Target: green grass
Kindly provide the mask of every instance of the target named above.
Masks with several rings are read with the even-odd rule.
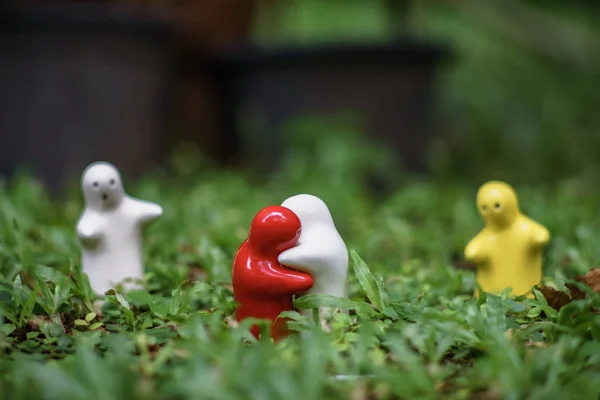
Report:
[[[456,269],[452,263],[460,257],[466,243],[482,226],[473,201],[478,186],[394,176],[394,190],[375,194],[364,184],[365,176],[383,176],[385,163],[372,165],[371,150],[356,140],[333,135],[286,153],[284,166],[268,179],[213,169],[191,150],[178,152],[168,167],[151,171],[141,179],[124,181],[130,194],[163,204],[164,216],[145,233],[146,288],[142,291],[110,296],[99,310],[80,271],[74,226],[82,207],[81,195],[75,187],[63,199],[51,201],[32,177],[21,176],[0,188],[0,351],[0,397],[8,399],[321,399],[435,399],[531,399],[596,398],[600,392],[600,317],[590,308],[600,306],[598,294],[554,312],[542,299],[518,301],[499,296],[473,299],[474,272]],[[318,195],[328,203],[340,231],[352,252],[351,301],[339,303],[353,309],[350,315],[338,315],[329,334],[320,331],[309,320],[295,313],[292,326],[304,334],[276,344],[252,339],[245,324],[238,326],[231,319],[235,308],[230,285],[231,259],[246,234],[251,218],[261,208],[303,191]],[[560,288],[569,279],[594,267],[600,256],[598,189],[577,179],[550,186],[517,186],[523,211],[549,228],[553,236],[545,255],[545,282]],[[302,299],[306,306],[320,299]]]

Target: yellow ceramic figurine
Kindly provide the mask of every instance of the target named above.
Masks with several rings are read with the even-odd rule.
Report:
[[[516,193],[510,185],[499,181],[490,181],[481,186],[477,194],[477,206],[480,214],[485,222],[485,227],[477,236],[470,241],[465,250],[466,259],[477,264],[477,282],[483,291],[491,293],[499,293],[510,287],[513,295],[533,297],[532,288],[541,281],[542,273],[542,249],[550,241],[550,233],[545,227],[532,220],[520,212]]]

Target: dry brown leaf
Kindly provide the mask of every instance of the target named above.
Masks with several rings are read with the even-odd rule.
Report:
[[[570,293],[568,292],[559,291],[551,287],[547,286],[543,286],[539,288],[541,292],[545,298],[550,307],[556,310],[560,310],[563,306],[569,303],[572,299]]]
[[[564,306],[574,300],[583,299],[586,297],[586,293],[573,284],[566,284],[568,292],[559,291],[551,287],[543,286],[539,288],[549,305],[554,309],[559,310]],[[574,280],[582,283],[590,287],[595,293],[600,293],[600,267],[592,269],[582,276],[575,277]]]
[[[583,283],[592,288],[596,293],[600,293],[600,268],[590,269],[587,274],[582,277],[574,278],[576,280]]]

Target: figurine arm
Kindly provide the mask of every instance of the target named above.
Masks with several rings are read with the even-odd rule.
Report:
[[[318,261],[318,257],[317,252],[315,248],[308,249],[301,245],[290,248],[283,252],[278,256],[278,260],[280,264],[290,267],[295,268],[303,268],[307,266],[314,265]]]
[[[484,262],[488,259],[488,255],[484,244],[481,237],[477,236],[471,240],[468,244],[466,248],[464,253],[466,260],[472,262],[476,264],[480,264]]]
[[[543,226],[539,224],[535,224],[532,229],[531,234],[531,238],[533,245],[537,247],[546,245],[550,240],[550,234],[548,230]]]
[[[140,200],[136,200],[134,205],[136,214],[140,223],[144,224],[152,221],[158,218],[162,215],[163,211],[162,207],[157,204],[145,201]]]
[[[93,242],[97,241],[101,239],[103,235],[101,225],[97,218],[86,211],[78,223],[76,230],[78,238],[83,241],[88,242]]]
[[[278,265],[274,265],[266,271],[260,271],[260,276],[257,276],[248,283],[253,285],[255,290],[266,294],[285,295],[291,295],[309,290],[313,285],[313,278],[308,274],[298,271],[291,270]]]

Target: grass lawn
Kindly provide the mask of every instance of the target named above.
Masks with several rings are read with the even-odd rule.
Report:
[[[351,140],[339,141],[332,136],[321,139],[314,147],[286,153],[284,166],[268,179],[213,169],[192,151],[177,152],[168,168],[152,170],[139,180],[124,179],[129,194],[162,204],[165,215],[146,231],[144,252],[147,275],[146,290],[110,296],[99,310],[79,269],[79,250],[73,228],[82,209],[82,196],[76,187],[64,198],[51,201],[32,177],[20,176],[9,185],[0,186],[0,333],[0,399],[289,399],[379,399],[394,398],[417,399],[584,399],[597,398],[600,391],[600,317],[591,308],[600,306],[600,296],[570,303],[558,312],[549,307],[539,292],[536,300],[512,300],[498,295],[473,299],[474,271],[456,268],[466,243],[483,226],[475,207],[476,185],[415,179],[400,174],[386,175],[397,188],[385,193],[372,193],[363,182],[366,175],[380,177],[384,168],[368,150]],[[352,252],[351,289],[350,315],[339,315],[330,333],[322,333],[306,318],[296,315],[293,329],[304,332],[303,338],[291,337],[278,344],[256,341],[231,319],[235,308],[231,290],[231,261],[258,209],[304,191],[326,200],[342,235]],[[550,229],[553,239],[545,252],[544,283],[560,288],[569,279],[593,269],[600,256],[598,189],[573,179],[550,186],[517,186],[523,211]]]

